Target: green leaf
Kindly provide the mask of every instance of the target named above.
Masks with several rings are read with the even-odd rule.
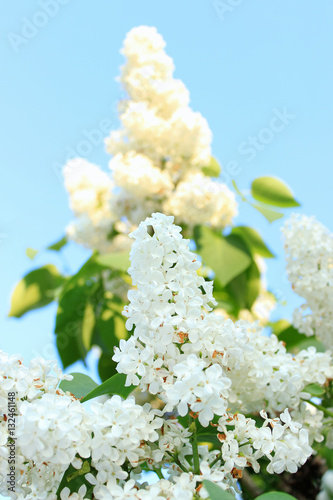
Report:
[[[127,252],[113,252],[111,253],[104,254],[96,257],[95,260],[97,263],[107,268],[115,269],[126,272],[130,266],[129,253]]]
[[[254,204],[251,203],[252,206],[257,210],[271,223],[283,217],[283,214],[279,212],[274,211],[258,205]]]
[[[26,250],[26,254],[29,259],[33,260],[36,255],[38,254],[38,250],[36,250],[30,247],[29,246]]]
[[[114,296],[113,297],[105,301],[100,314],[97,319],[97,326],[101,337],[105,343],[106,347],[113,353],[113,347],[119,344],[119,339],[126,339],[128,335],[125,325],[125,319],[122,314],[125,304],[118,297]]]
[[[117,373],[116,367],[117,363],[113,361],[110,353],[106,354],[107,353],[102,352],[98,364],[98,372],[100,377],[102,381],[103,382],[107,380]]]
[[[272,329],[272,333],[278,336],[285,330],[291,326],[290,322],[288,320],[284,319],[279,319],[281,320],[276,320],[278,321],[268,323],[268,327],[269,325]]]
[[[221,444],[218,439],[215,430],[215,434],[205,433],[207,434],[198,434],[197,437],[198,443],[210,443],[218,446],[221,447]]]
[[[54,265],[46,265],[27,274],[16,286],[11,298],[11,308],[9,314],[10,317],[20,317],[29,311],[46,306],[56,298],[56,290],[64,283],[65,279],[59,272]]]
[[[246,299],[246,307],[250,310],[252,307],[259,294],[261,282],[260,281],[260,272],[257,264],[253,261],[249,268],[245,271],[246,275],[247,282]]]
[[[271,258],[276,257],[269,249],[264,242],[260,234],[254,229],[250,227],[246,226],[237,226],[232,229],[231,234],[235,234],[241,237],[248,247],[251,252],[262,256],[266,258]]]
[[[105,269],[113,269],[114,274],[119,273],[119,271],[127,271],[130,264],[128,252],[116,252],[114,253],[99,255],[95,253],[84,263],[77,273],[72,276],[67,282],[63,292],[67,292],[71,288],[77,284],[82,285],[93,277],[101,274]]]
[[[85,396],[99,385],[88,376],[81,373],[70,373],[74,377],[72,381],[62,380],[59,385],[59,388],[65,392],[70,391],[76,398],[80,399]]]
[[[296,346],[301,342],[303,342],[305,338],[304,334],[299,333],[297,329],[296,329],[291,325],[289,325],[289,326],[281,331],[277,335],[279,340],[284,342],[286,346],[287,349],[290,349]]]
[[[310,346],[315,346],[318,350],[322,352],[323,346],[319,340],[315,336],[307,337],[303,334],[302,334],[296,329],[291,325],[284,329],[277,334],[279,340],[284,342],[286,346],[287,350],[294,352],[297,351],[297,352]]]
[[[83,316],[82,327],[82,338],[84,346],[87,351],[91,348],[92,342],[93,333],[96,321],[94,308],[91,302],[87,300]]]
[[[71,474],[68,474],[67,479],[68,482],[73,481],[71,480],[78,478],[76,477],[84,475],[90,472],[90,464],[87,460],[85,461],[84,461],[81,469],[77,470]]]
[[[125,374],[121,374],[117,373],[87,394],[82,400],[84,402],[101,395],[108,394],[117,394],[125,398],[136,388],[132,385],[130,386],[125,386],[126,376]]]
[[[303,336],[305,337],[303,341],[296,346],[297,348],[297,352],[302,351],[300,350],[308,349],[308,347],[315,347],[318,353],[319,352],[324,352],[327,350],[326,349],[322,342],[315,337],[316,336],[309,337]]]
[[[209,495],[210,500],[235,500],[235,497],[221,488],[221,487],[212,482],[208,480],[203,480],[203,485],[207,491]]]
[[[252,259],[246,247],[240,238],[235,235],[229,235],[225,237],[220,234],[215,233],[212,229],[204,226],[197,226],[194,231],[194,235],[198,250],[205,264],[213,270],[217,278],[223,287],[247,268],[248,268],[252,261]]]
[[[256,500],[295,500],[295,497],[292,496],[288,494],[279,492],[268,492],[270,493],[266,493],[257,497],[256,496]]]
[[[310,394],[311,396],[316,397],[320,397],[325,394],[325,389],[318,385],[318,384],[313,383],[308,385],[303,389],[303,392],[306,392]]]
[[[252,182],[251,191],[254,198],[259,201],[271,205],[281,207],[296,207],[301,205],[294,199],[293,194],[289,187],[281,180],[278,178],[270,176],[264,176],[256,179]]]
[[[221,167],[218,161],[212,156],[210,160],[210,161],[209,165],[202,167],[202,171],[204,174],[204,175],[212,177],[217,177],[220,175],[221,171]]]
[[[91,324],[91,318],[86,318],[86,322],[84,321],[87,304],[96,291],[96,283],[85,283],[81,285],[76,284],[62,294],[60,298],[58,308],[56,320],[55,331],[57,335],[56,341],[59,354],[61,358],[64,368],[79,360],[85,360],[88,349]],[[85,339],[83,339],[83,323],[86,329],[85,334]]]
[[[323,447],[321,447],[318,451],[319,454],[324,457],[327,463],[329,469],[333,469],[333,450],[328,448],[325,446]]]
[[[89,483],[85,478],[86,471],[90,470],[91,466],[90,464],[91,458],[83,462],[81,469],[76,469],[71,464],[64,473],[61,481],[56,493],[58,499],[60,497],[60,493],[65,487],[69,488],[71,493],[77,492],[82,485],[86,485],[87,491],[85,494],[85,498],[92,499],[93,497],[93,490],[94,486]]]
[[[83,285],[86,281],[91,279],[94,276],[102,272],[106,268],[95,261],[96,256],[94,253],[81,267],[76,274],[75,274],[67,281],[66,286],[62,292],[65,293],[74,286]]]
[[[236,192],[241,198],[244,202],[248,202],[248,201],[241,191],[240,190],[237,185],[235,181],[236,180],[232,180],[232,183],[234,188]]]
[[[47,250],[51,250],[58,251],[62,249],[67,243],[68,241],[67,236],[65,236],[53,244],[47,247]]]
[[[226,290],[230,296],[234,299],[236,305],[236,309],[235,313],[238,314],[239,310],[244,309],[248,309],[250,310],[259,293],[260,289],[260,273],[256,264],[253,260],[251,264],[247,269],[237,276],[230,281],[226,287]]]

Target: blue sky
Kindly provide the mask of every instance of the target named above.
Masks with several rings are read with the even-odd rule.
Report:
[[[7,318],[10,292],[21,276],[33,268],[51,262],[74,272],[89,255],[86,251],[72,244],[65,250],[63,259],[52,253],[40,253],[32,263],[24,254],[27,247],[42,249],[62,236],[71,216],[65,191],[59,175],[60,168],[70,154],[80,154],[107,169],[108,159],[101,139],[110,129],[118,126],[114,103],[121,97],[121,90],[115,79],[123,60],[119,50],[126,33],[133,27],[142,24],[156,26],[167,42],[167,52],[174,58],[177,78],[181,78],[190,90],[192,108],[206,116],[214,135],[213,151],[224,167],[226,179],[234,178],[240,187],[248,189],[255,176],[270,174],[280,176],[292,187],[304,213],[315,215],[333,231],[331,186],[333,180],[332,117],[333,60],[331,56],[333,3],[282,0],[278,2],[229,0],[217,2],[210,0],[154,1],[106,0],[80,2],[76,0],[18,0],[4,4],[0,29],[2,72],[0,84],[0,106],[2,118],[1,149],[1,181],[0,260],[1,271],[0,322],[0,348],[11,353],[21,352],[27,360],[37,355],[53,358],[54,305],[30,314],[20,320]],[[271,289],[288,302],[288,306],[280,306],[275,316],[290,316],[293,307],[300,302],[291,292],[285,277],[279,220],[271,225],[250,207],[241,203],[237,224],[250,224],[260,230],[280,258],[268,263],[268,281]],[[274,116],[282,116],[279,127],[272,127]]]

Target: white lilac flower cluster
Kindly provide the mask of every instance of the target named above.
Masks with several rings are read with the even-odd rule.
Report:
[[[158,498],[191,500],[196,490],[202,498],[207,498],[207,492],[200,485],[205,478],[213,481],[224,489],[237,492],[237,481],[244,467],[249,465],[258,473],[260,457],[267,456],[270,462],[267,470],[272,473],[294,472],[312,451],[308,444],[307,432],[297,423],[292,421],[287,409],[278,418],[270,419],[262,410],[263,426],[257,428],[254,420],[239,414],[225,413],[215,425],[217,438],[221,444],[221,450],[209,451],[207,445],[198,447],[200,470],[195,474],[192,469],[190,440],[192,433],[190,429],[182,426],[174,416],[169,418],[160,411],[151,409],[150,405],[138,406],[131,395],[125,400],[116,395],[102,403],[92,402],[89,411],[69,392],[65,393],[57,387],[59,381],[72,378],[64,375],[54,366],[55,376],[50,374],[52,366],[40,359],[33,360],[29,367],[24,366],[19,356],[10,356],[0,351],[1,368],[0,373],[1,390],[0,433],[0,493],[14,498],[43,499],[80,500],[89,499],[92,491],[95,498],[105,500],[119,499],[148,500]],[[16,459],[15,468],[15,493],[7,490],[9,444],[7,424],[7,392],[16,393],[16,410],[17,428],[15,444]],[[142,483],[140,466],[145,461],[152,470],[165,468],[169,474],[169,480],[162,479],[153,485]],[[69,465],[86,479],[76,493],[71,493],[69,486],[59,486]]]
[[[77,158],[69,161],[64,168],[63,172],[65,181],[65,186],[70,196],[70,206],[76,216],[76,221],[67,227],[67,234],[69,238],[73,239],[78,243],[85,245],[89,240],[91,248],[98,247],[102,253],[108,251],[110,244],[108,240],[108,236],[115,218],[111,210],[111,201],[112,191],[114,184],[109,176],[97,166],[81,158]]]
[[[25,366],[19,356],[10,356],[0,351],[0,493],[13,498],[57,499],[56,493],[64,473],[70,464],[79,471],[82,467],[85,459],[89,459],[91,469],[94,473],[86,473],[86,479],[92,487],[96,498],[114,498],[103,493],[106,483],[111,492],[114,485],[117,489],[117,480],[124,481],[128,478],[128,467],[135,469],[142,462],[157,463],[164,457],[163,448],[177,441],[172,423],[167,426],[163,436],[163,446],[153,448],[151,444],[161,439],[161,433],[156,432],[163,426],[163,420],[157,416],[158,410],[152,410],[148,404],[142,407],[136,404],[133,395],[124,401],[118,396],[114,396],[103,404],[96,402],[91,403],[89,412],[71,393],[65,393],[57,387],[61,380],[71,380],[72,376],[62,374],[58,367],[41,359],[33,359],[29,367]],[[8,432],[8,393],[15,394],[16,414],[15,449],[15,492],[8,491],[7,476],[9,472],[9,465],[8,461],[10,440]],[[60,494],[62,500],[69,498],[84,498],[87,488],[83,485],[80,494],[69,496],[69,490],[66,486]],[[167,440],[170,431],[170,444]],[[55,374],[51,374],[52,368]]]
[[[240,321],[235,324],[208,311],[214,302],[212,284],[196,273],[200,265],[179,232],[181,228],[173,225],[173,217],[153,213],[132,235],[135,241],[132,247],[130,273],[137,289],[129,291],[130,304],[124,309],[129,330],[135,325],[134,335],[127,341],[122,340],[114,355],[118,371],[127,375],[126,383],[137,385],[164,401],[163,410],[154,409],[148,404],[138,405],[132,395],[125,400],[115,395],[103,403],[91,402],[89,410],[69,392],[65,393],[57,387],[61,380],[70,378],[54,367],[55,375],[50,375],[52,364],[36,359],[26,368],[19,357],[0,354],[0,493],[7,494],[8,454],[7,397],[9,391],[16,393],[17,419],[16,452],[16,492],[11,498],[56,499],[59,494],[61,499],[85,500],[93,494],[96,499],[131,499],[148,500],[152,498],[192,500],[194,493],[205,499],[208,495],[201,481],[208,479],[233,493],[237,492],[237,480],[246,466],[258,473],[260,469],[259,459],[266,457],[268,473],[295,472],[312,453],[308,432],[299,421],[304,413],[303,390],[308,383],[324,384],[333,374],[330,353],[317,353],[313,347],[293,357],[276,338],[263,336],[257,324]],[[67,485],[57,493],[65,472],[70,464],[86,481],[74,494]],[[219,446],[210,451],[207,445],[196,446],[197,465],[193,457],[195,450],[193,437],[200,425],[212,434]],[[141,471],[144,463],[153,471],[160,471],[159,481],[151,486],[142,482]],[[248,412],[261,413],[262,425],[243,414]],[[169,479],[162,479],[161,470],[167,470]]]
[[[107,151],[113,156],[109,164],[113,180],[96,166],[82,159],[70,160],[64,170],[65,184],[70,196],[70,202],[77,219],[66,229],[70,238],[90,248],[97,248],[100,252],[112,251],[124,244],[124,239],[115,238],[111,241],[108,237],[112,229],[119,233],[127,234],[151,213],[158,211],[174,215],[177,222],[191,226],[206,223],[213,227],[220,228],[230,225],[237,211],[235,196],[226,185],[203,174],[202,168],[210,164],[212,134],[206,121],[201,114],[189,108],[189,94],[184,84],[173,77],[174,65],[172,59],[164,52],[165,42],[153,27],[142,26],[133,29],[127,34],[122,52],[126,58],[126,63],[122,68],[120,81],[128,96],[119,105],[121,128],[112,132],[106,140]]]
[[[134,334],[127,341],[121,340],[113,358],[118,364],[118,371],[127,375],[127,384],[135,384],[153,394],[159,394],[165,403],[167,412],[177,409],[180,415],[185,415],[189,409],[197,414],[201,424],[207,426],[215,415],[224,415],[227,410],[249,412],[264,409],[274,414],[279,413],[287,407],[292,410],[300,407],[303,388],[310,383],[324,384],[333,374],[330,353],[318,353],[312,346],[293,357],[275,335],[263,336],[259,324],[241,320],[235,323],[209,311],[215,302],[212,293],[213,283],[205,280],[196,272],[200,265],[195,254],[189,251],[189,241],[183,239],[180,233],[181,228],[173,225],[173,217],[153,213],[153,218],[147,218],[131,236],[135,239],[131,251],[131,265],[129,272],[136,289],[128,291],[130,304],[125,307],[124,315],[128,317],[126,325],[130,331],[135,324]]]
[[[301,398],[305,396],[304,389],[309,383],[323,384],[333,376],[331,353],[318,353],[311,347],[294,356],[287,352],[283,344],[273,335],[269,337],[263,335],[258,324],[245,321],[232,322],[210,312],[211,305],[215,303],[212,293],[212,284],[197,274],[200,264],[193,253],[189,251],[189,241],[183,239],[180,233],[181,228],[173,225],[173,218],[160,214],[153,214],[152,218],[147,218],[131,236],[135,239],[131,251],[131,265],[129,272],[136,289],[128,292],[130,304],[125,307],[124,315],[128,317],[126,325],[130,331],[135,325],[134,334],[127,341],[121,340],[113,358],[118,363],[117,370],[127,375],[127,384],[139,385],[142,390],[159,396],[165,404],[164,410],[169,412],[176,411],[183,417],[189,413],[197,417],[202,426],[208,426],[216,415],[221,417],[217,423],[225,435],[225,422],[230,422],[230,412],[244,413],[266,411],[275,416],[282,414],[278,424],[255,429],[254,421],[246,421],[251,430],[245,435],[252,443],[246,456],[247,462],[254,464],[257,457],[264,454],[270,458],[269,472],[280,472],[284,470],[295,471],[309,452],[307,430],[299,431],[300,424],[292,423],[287,408],[301,416],[304,403]],[[240,459],[239,441],[243,443],[244,433],[236,431],[231,439],[232,444],[222,447],[223,469],[226,473],[227,448],[235,459],[233,467],[245,466],[246,461]],[[320,442],[322,435],[312,437]],[[267,446],[258,446],[259,442],[265,442]],[[255,439],[256,431],[260,437]]]
[[[313,217],[294,214],[284,225],[283,232],[287,265],[287,275],[294,291],[306,300],[302,306],[294,311],[293,324],[300,332],[308,336],[315,334],[323,343],[326,348],[332,348],[333,344],[333,235],[320,223]]]

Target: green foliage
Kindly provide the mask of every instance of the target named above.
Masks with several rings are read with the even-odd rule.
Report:
[[[97,318],[94,336],[94,343],[100,346],[103,351],[98,364],[98,371],[102,381],[104,381],[116,373],[116,364],[112,359],[114,346],[118,345],[120,339],[128,337],[128,333],[125,327],[125,318],[121,315],[124,305],[118,297],[109,293],[108,297],[104,301]]]
[[[202,258],[204,263],[214,271],[216,279],[224,286],[250,266],[252,259],[250,253],[240,237],[232,234],[225,237],[209,228],[204,226],[196,226],[194,236],[199,254]]]
[[[297,329],[295,329],[290,323],[287,327],[281,330],[277,334],[279,340],[284,342],[286,346],[287,349],[290,350],[294,348],[299,344],[304,341],[305,337],[304,334],[299,333]]]
[[[260,204],[250,202],[239,189],[235,181],[232,181],[234,188],[243,201],[248,203],[265,217],[270,223],[283,217],[282,213],[267,207],[263,204],[286,208],[299,206],[299,203],[295,199],[289,187],[282,181],[276,177],[268,176],[263,176],[254,180],[251,187],[251,193],[254,199],[260,202]]]
[[[126,272],[130,266],[129,253],[127,252],[114,252],[105,254],[95,257],[95,261],[106,268],[116,269],[121,271]]]
[[[65,246],[68,242],[67,236],[65,236],[53,244],[47,247],[47,250],[59,251],[60,250]]]
[[[295,497],[292,496],[288,494],[279,492],[269,492],[267,493],[266,493],[257,497],[256,500],[295,500]]]
[[[126,376],[125,374],[121,374],[117,373],[87,394],[81,401],[84,402],[104,394],[117,394],[125,398],[135,389],[135,386],[125,386]]]
[[[66,288],[59,301],[55,329],[57,337],[56,341],[59,354],[64,368],[79,360],[85,360],[86,355],[91,346],[91,333],[89,320],[85,314],[87,306],[90,297],[93,293],[93,286],[84,283],[83,285],[75,284],[69,289]],[[83,339],[83,328],[85,328],[85,339]]]
[[[93,254],[83,265],[76,274],[70,277],[61,291],[58,308],[55,329],[57,337],[57,346],[64,368],[79,360],[84,361],[87,354],[93,344],[100,345],[103,351],[105,350],[107,354],[113,354],[113,347],[118,344],[120,338],[127,338],[124,320],[121,314],[124,305],[120,298],[104,290],[102,278],[102,272],[108,270],[114,277],[119,276],[129,264],[128,252],[100,256]],[[114,373],[114,363],[110,362],[109,371],[106,373],[104,362],[103,378],[108,377]],[[117,268],[111,272],[110,268]]]
[[[94,499],[93,494],[93,490],[94,486],[87,481],[84,476],[91,470],[90,459],[83,461],[82,468],[77,470],[71,464],[65,472],[63,476],[60,484],[57,491],[57,498],[60,498],[60,494],[62,490],[66,487],[70,488],[71,493],[77,492],[82,485],[86,485],[87,491],[84,498]]]
[[[98,373],[102,381],[103,382],[107,380],[117,373],[116,367],[116,363],[112,360],[112,354],[103,352],[102,353],[98,362]],[[118,345],[116,341],[114,345]]]
[[[279,212],[275,211],[272,210],[265,207],[254,204],[251,203],[252,207],[253,207],[258,211],[271,223],[283,217],[283,214]]]
[[[33,260],[36,255],[38,254],[38,250],[34,249],[30,247],[29,246],[26,250],[26,255],[29,259]]]
[[[215,275],[214,280],[214,296],[218,302],[219,307],[221,307],[236,317],[241,309],[251,309],[251,308],[259,293],[260,289],[260,272],[253,258],[254,253],[264,253],[267,255],[272,255],[257,232],[244,226],[237,227],[229,236],[224,236],[206,227],[200,226],[195,228],[195,239],[197,244],[198,252],[201,256],[205,264],[214,271]]]
[[[65,279],[54,265],[46,265],[27,274],[16,286],[11,298],[11,306],[9,314],[10,317],[20,317],[29,311],[45,306],[52,302],[56,297],[58,288],[65,283]]]
[[[325,393],[325,389],[324,389],[320,386],[317,384],[313,383],[308,385],[304,388],[303,392],[306,392],[310,394],[311,396],[316,397],[320,397],[324,395]]]
[[[73,381],[62,380],[59,385],[59,388],[65,392],[70,391],[76,398],[80,399],[85,396],[99,385],[88,376],[81,373],[70,373],[73,377]]]
[[[251,309],[251,308],[259,293],[260,289],[260,273],[256,264],[253,260],[249,267],[243,272],[230,281],[226,287],[227,291],[232,298],[235,305],[233,313],[236,317],[241,309]]]
[[[221,487],[212,482],[208,480],[203,480],[203,484],[209,495],[210,500],[235,500],[235,497],[231,494],[222,489]]]
[[[232,229],[231,234],[235,234],[241,237],[248,247],[252,254],[257,254],[263,257],[268,258],[273,258],[274,255],[269,249],[263,240],[260,234],[254,229],[248,226],[237,226]]]
[[[220,175],[221,171],[221,167],[218,161],[213,157],[212,156],[209,165],[205,166],[202,169],[203,174],[210,177],[217,177]]]
[[[325,446],[324,446],[320,448],[319,453],[326,461],[329,469],[333,469],[333,450]]]
[[[283,324],[285,326],[280,328],[280,327],[274,323],[269,324],[272,328],[274,333],[277,335],[279,340],[284,342],[286,347],[288,351],[295,353],[299,351],[308,347],[312,346],[316,347],[317,351],[322,352],[325,350],[323,345],[314,335],[309,337],[302,334],[290,324],[284,320],[279,321],[285,321]],[[279,322],[281,326],[282,323]]]
[[[251,188],[252,196],[257,200],[264,203],[275,206],[282,207],[296,207],[301,205],[294,199],[293,194],[289,187],[281,180],[275,177],[269,176],[265,176],[255,179],[252,183]]]

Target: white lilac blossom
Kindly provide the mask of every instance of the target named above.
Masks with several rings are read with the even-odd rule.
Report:
[[[312,453],[307,427],[302,421],[312,422],[311,441],[321,441],[322,413],[317,411],[309,421],[309,405],[302,400],[308,396],[304,388],[310,383],[324,385],[333,375],[331,353],[317,353],[313,346],[292,357],[275,336],[264,336],[258,323],[226,320],[210,311],[214,303],[212,284],[197,273],[200,264],[189,248],[189,241],[182,238],[181,229],[173,224],[173,217],[157,213],[143,221],[132,235],[131,264],[129,271],[136,289],[129,291],[130,304],[124,310],[129,331],[134,327],[134,333],[127,341],[122,340],[114,355],[118,372],[126,374],[126,385],[133,384],[163,400],[163,409],[154,409],[146,402],[142,407],[136,403],[133,395],[124,400],[116,394],[103,402],[91,402],[89,409],[69,392],[64,393],[58,386],[60,380],[69,379],[55,366],[42,360],[33,360],[27,368],[19,357],[0,353],[0,493],[7,494],[8,455],[7,402],[8,391],[15,392],[17,413],[16,468],[16,493],[11,494],[12,498],[76,500],[85,500],[92,493],[96,499],[148,499],[191,500],[195,494],[202,498],[209,497],[202,480],[208,479],[234,495],[238,490],[237,481],[247,466],[258,474],[264,456],[268,473],[296,472]],[[219,445],[211,451],[205,443],[195,448],[193,437],[199,425],[207,428]],[[70,482],[58,489],[69,465],[87,481],[75,492],[71,492]],[[157,484],[142,483],[142,467],[152,471],[167,470],[168,479],[159,478]],[[244,414],[260,414],[261,424]],[[197,465],[193,457],[196,448]]]
[[[10,356],[0,350],[0,450],[0,493],[7,496],[8,492],[7,488],[8,460],[9,453],[8,442],[8,401],[9,395],[15,394],[15,406],[17,417],[16,465],[16,493],[23,496],[12,495],[12,498],[24,498],[31,493],[31,498],[53,498],[48,496],[55,488],[67,466],[63,464],[63,458],[72,443],[70,437],[66,443],[60,445],[58,459],[50,466],[45,463],[53,456],[52,442],[47,439],[48,431],[47,427],[53,419],[59,417],[59,423],[60,427],[58,432],[62,433],[62,425],[66,426],[66,422],[71,418],[70,414],[62,415],[60,410],[52,409],[49,405],[51,400],[56,406],[55,399],[58,391],[57,386],[61,380],[71,380],[72,376],[62,374],[61,370],[54,364],[38,358],[32,360],[29,367],[25,366],[21,357],[17,355]],[[69,404],[70,398],[65,396],[64,402]],[[44,460],[44,453],[49,454],[49,459]],[[22,416],[25,411],[29,414],[27,418]],[[38,439],[34,442],[33,437],[38,435]],[[45,396],[45,403],[40,403]],[[58,443],[58,437],[53,444]],[[23,453],[23,448],[27,454]]]
[[[152,443],[158,442],[161,437],[160,429],[164,422],[158,415],[158,410],[154,410],[147,404],[142,407],[136,404],[132,395],[125,402],[118,396],[114,396],[103,403],[92,402],[90,412],[69,392],[65,393],[57,387],[61,380],[71,380],[72,376],[62,374],[56,366],[41,359],[32,360],[28,368],[19,356],[9,356],[0,350],[0,494],[17,498],[57,499],[56,493],[62,478],[69,465],[80,470],[85,459],[89,459],[95,474],[87,474],[87,481],[96,486],[96,490],[109,481],[126,480],[128,473],[121,467],[126,460],[134,468],[146,460],[151,464],[159,463],[165,454],[162,447],[152,447]],[[8,492],[7,483],[9,448],[10,441],[7,424],[8,418],[8,394],[15,394],[16,414],[15,448],[16,460],[16,493]],[[70,495],[69,488],[64,488],[60,496],[62,500],[69,498],[84,499],[86,491],[83,486],[78,493]],[[180,447],[182,442],[175,437],[175,432],[170,431],[170,450],[173,442]],[[168,447],[168,430],[172,425],[165,427],[164,438],[164,447]],[[186,441],[186,432],[183,439]]]
[[[112,191],[114,184],[108,174],[102,171],[97,165],[93,164],[82,158],[77,158],[67,162],[63,170],[65,185],[70,197],[70,205],[77,219],[66,228],[68,237],[78,243],[91,248],[98,248],[103,252],[110,251],[111,242],[107,238],[112,228],[112,224],[116,219],[111,209],[111,203]]]
[[[64,168],[65,185],[70,197],[70,204],[77,219],[66,228],[68,237],[82,245],[104,252],[119,251],[118,241],[109,239],[113,228],[126,219],[127,223],[120,232],[126,235],[151,213],[157,211],[175,215],[177,221],[191,227],[199,223],[221,228],[231,225],[234,217],[238,213],[234,194],[225,184],[203,175],[202,168],[210,164],[212,134],[206,121],[201,114],[189,108],[189,94],[184,84],[173,77],[174,65],[172,60],[165,52],[165,42],[153,27],[141,26],[133,29],[127,34],[122,52],[126,59],[121,71],[120,81],[126,93],[126,98],[121,101],[119,107],[121,130],[114,130],[106,140],[107,151],[113,156],[109,163],[110,174],[103,172],[99,167],[79,158],[69,161]]]
[[[215,302],[212,293],[213,282],[206,281],[196,272],[201,265],[195,254],[189,251],[189,241],[183,239],[180,233],[181,228],[173,225],[173,217],[153,213],[131,236],[135,239],[131,249],[131,265],[129,273],[136,288],[127,292],[130,303],[124,310],[124,315],[128,317],[126,325],[130,331],[135,325],[134,334],[127,341],[121,340],[113,358],[118,364],[117,370],[127,375],[127,384],[139,385],[142,390],[158,395],[164,401],[166,411],[176,411],[181,415],[187,414],[189,410],[195,413],[203,426],[208,426],[215,415],[225,415],[227,409],[244,412],[265,410],[277,415],[286,408],[295,409],[299,407],[303,389],[310,383],[324,384],[333,374],[330,353],[317,353],[314,348],[305,349],[295,356],[287,352],[283,344],[274,335],[270,337],[264,336],[258,323],[226,320],[209,311]]]
[[[231,225],[237,210],[235,196],[226,185],[212,180],[208,177],[204,176],[201,172],[190,172],[177,186],[175,190],[166,201],[163,206],[165,213],[174,215],[177,223],[184,223],[190,226],[197,224],[205,224],[207,221],[213,227],[218,227]]]
[[[132,263],[129,271],[137,288],[129,292],[130,304],[125,310],[128,328],[135,326],[134,335],[127,341],[122,340],[113,358],[118,362],[117,370],[127,374],[127,383],[133,383],[161,398],[165,404],[163,411],[137,405],[132,395],[124,401],[116,395],[102,403],[93,402],[89,411],[72,395],[57,388],[59,381],[66,378],[55,366],[56,375],[50,375],[51,365],[38,360],[32,362],[30,368],[25,367],[19,357],[9,357],[1,352],[1,395],[0,473],[3,480],[7,475],[6,398],[8,391],[16,392],[18,419],[17,445],[19,478],[17,488],[22,498],[54,498],[64,473],[69,465],[80,471],[85,460],[90,459],[90,470],[85,476],[97,499],[119,498],[147,499],[152,497],[190,500],[196,490],[202,498],[208,497],[204,487],[197,488],[204,479],[209,479],[225,489],[237,491],[236,482],[245,467],[251,466],[256,473],[260,470],[259,459],[264,456],[268,459],[267,471],[271,473],[296,472],[311,453],[307,431],[291,417],[286,408],[296,411],[301,404],[300,393],[309,382],[324,383],[331,372],[329,355],[318,354],[311,348],[293,359],[275,337],[263,337],[258,326],[242,321],[236,324],[209,312],[213,303],[212,284],[196,274],[200,265],[170,217],[155,213],[132,234],[135,239],[131,252]],[[207,446],[198,446],[200,468],[194,472],[190,461],[192,429],[180,424],[173,413],[185,416],[190,412],[205,427],[217,416],[216,435],[221,444],[220,450],[209,451]],[[139,483],[137,474],[144,462],[152,469],[165,467],[170,477],[151,486]],[[60,499],[84,499],[87,491],[84,485],[73,495],[66,485],[60,493]],[[259,410],[264,424],[259,428],[253,419],[245,417],[241,412]],[[275,416],[269,419],[263,408]]]
[[[286,222],[282,231],[284,238],[287,265],[286,266],[288,278],[292,285],[293,290],[305,300],[304,304],[294,311],[293,324],[300,332],[308,336],[315,334],[323,343],[326,348],[332,348],[333,342],[333,235],[319,222],[315,218],[297,214],[293,214],[291,218]]]

